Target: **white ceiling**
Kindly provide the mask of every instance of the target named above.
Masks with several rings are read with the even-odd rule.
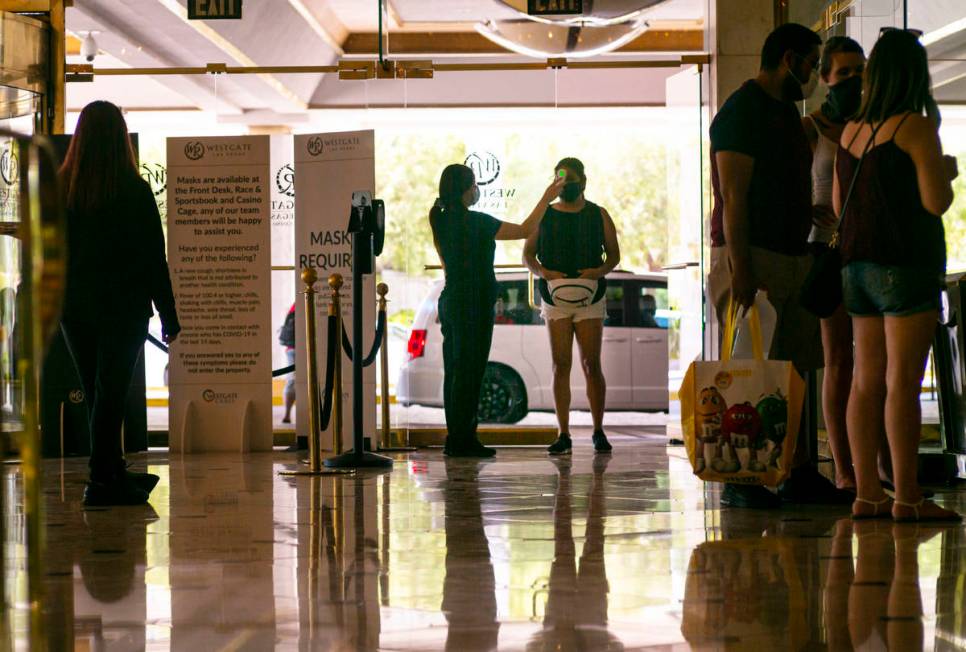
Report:
[[[342,56],[341,45],[350,33],[375,32],[378,25],[377,0],[245,0],[242,21],[187,21],[184,0],[76,0],[67,10],[67,30],[80,38],[91,29],[103,55],[94,62],[95,67],[194,67],[221,62],[231,66],[332,65]],[[334,105],[355,93],[318,74],[272,75],[114,77],[98,76],[94,83],[71,83],[68,87],[68,107],[76,110],[95,97],[112,100],[127,108],[201,108],[238,122],[248,116],[262,124],[286,122],[285,116],[305,114],[311,104]],[[515,16],[515,12],[495,0],[389,0],[389,31],[431,31],[445,29],[472,32],[474,23],[488,19]],[[649,20],[702,21],[707,0],[669,0],[650,11]],[[628,88],[628,72],[614,76],[612,85],[607,82],[612,71],[595,72],[595,92],[613,95],[600,100],[612,103],[640,101],[641,88]],[[532,89],[516,88],[512,76],[505,85],[480,84],[474,97],[486,95],[490,103],[510,102]],[[473,83],[469,74],[451,76],[453,89],[442,88],[428,97],[458,100]],[[640,76],[649,101],[654,95],[650,87],[660,75]],[[446,83],[438,78],[431,83],[441,86]],[[373,94],[385,97],[386,91],[380,89]],[[75,57],[70,63],[84,63]]]

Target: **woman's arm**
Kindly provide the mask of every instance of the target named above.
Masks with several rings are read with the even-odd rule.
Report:
[[[151,299],[156,307],[162,322],[162,334],[166,343],[174,342],[181,329],[178,319],[169,270],[166,258],[164,238],[160,215],[152,193],[144,182],[139,195],[140,211],[144,211],[146,223],[145,243],[147,256],[149,290]]]
[[[540,221],[545,213],[548,206],[560,193],[564,184],[564,180],[558,176],[553,183],[547,187],[543,195],[524,222],[519,224],[504,222],[496,234],[496,240],[511,240],[524,239],[536,232]]]
[[[591,279],[597,279],[602,278],[615,269],[619,263],[621,258],[619,244],[616,232],[616,228],[610,215],[605,209],[601,208],[601,214],[603,222],[605,259],[601,266],[591,269],[579,270],[580,278]]]
[[[910,156],[916,167],[917,179],[921,200],[925,209],[934,215],[941,216],[949,207],[953,200],[952,181],[958,173],[949,157],[944,157],[941,142],[933,121],[924,116],[913,114],[908,117],[895,136],[896,144]]]

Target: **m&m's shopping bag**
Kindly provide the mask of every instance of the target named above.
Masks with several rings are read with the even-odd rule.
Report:
[[[748,318],[754,358],[749,360],[731,360],[739,318],[737,306],[729,307],[723,340],[722,361],[693,361],[686,374],[680,392],[683,436],[691,465],[696,475],[706,481],[773,486],[779,485],[789,474],[798,435],[805,388],[804,382],[790,361],[764,360],[759,313],[755,307],[750,308]]]

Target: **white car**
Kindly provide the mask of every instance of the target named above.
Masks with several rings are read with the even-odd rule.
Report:
[[[623,411],[669,411],[668,375],[669,359],[668,343],[669,307],[666,275],[615,272],[607,276],[607,316],[604,324],[602,364],[607,383],[607,409]],[[516,423],[531,410],[553,410],[551,350],[547,330],[539,314],[540,294],[534,291],[535,306],[530,306],[528,273],[516,272],[497,274],[500,291],[497,302],[493,341],[481,396],[479,416],[483,422]],[[444,284],[440,281],[435,284],[416,315],[408,344],[408,359],[402,366],[396,389],[397,401],[404,406],[416,404],[434,407],[443,406],[443,370],[442,337],[436,304]],[[572,409],[589,410],[578,348],[575,341],[571,376]]]

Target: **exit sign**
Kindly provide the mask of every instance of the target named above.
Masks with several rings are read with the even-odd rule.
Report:
[[[583,0],[528,0],[528,15],[558,15],[583,14]]]
[[[242,19],[242,0],[188,0],[188,19],[193,20],[236,19]]]

